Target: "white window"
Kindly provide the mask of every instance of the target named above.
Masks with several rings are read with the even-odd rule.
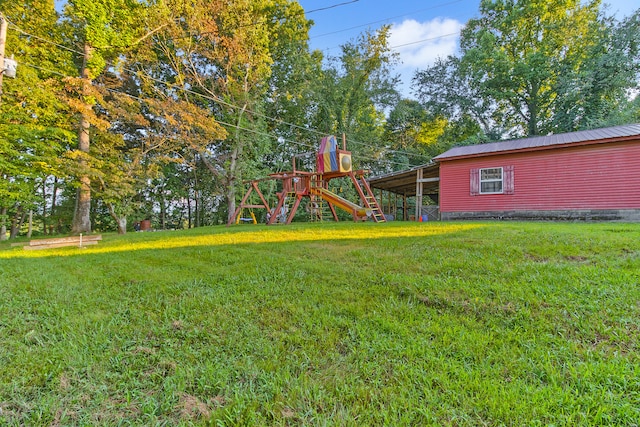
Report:
[[[480,194],[499,194],[503,193],[503,167],[497,168],[491,168],[479,169]]]
[[[473,168],[470,169],[470,195],[475,196],[482,194],[496,194],[511,195],[515,194],[514,169],[513,165],[496,168],[483,168],[485,169]]]

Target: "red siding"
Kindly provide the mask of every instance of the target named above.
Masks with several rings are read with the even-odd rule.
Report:
[[[529,152],[496,155],[447,161],[443,159],[440,166],[440,212],[469,212],[519,210],[622,209],[640,209],[640,140],[634,141],[551,149]],[[500,167],[513,166],[513,194],[483,195],[470,195],[470,169]]]

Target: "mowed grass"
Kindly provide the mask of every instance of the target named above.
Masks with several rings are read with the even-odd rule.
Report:
[[[37,251],[0,246],[0,425],[111,425],[500,426],[639,426],[640,418],[640,224],[498,223],[395,223],[379,224],[301,224],[284,227],[249,226],[204,228],[188,231],[107,235],[98,246]]]

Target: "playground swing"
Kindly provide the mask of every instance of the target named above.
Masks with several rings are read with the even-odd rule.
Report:
[[[240,222],[244,223],[248,223],[257,224],[257,220],[255,215],[253,211],[253,209],[249,209],[249,213],[250,217],[245,217],[244,214],[244,207],[236,218],[236,224],[239,224]]]
[[[246,223],[258,224],[257,223],[257,219],[253,211],[253,208],[248,209],[249,215],[248,217],[244,215],[245,211],[245,210],[244,206],[240,211],[239,215],[237,215],[235,222],[235,224]]]

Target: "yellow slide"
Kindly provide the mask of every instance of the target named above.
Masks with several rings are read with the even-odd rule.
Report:
[[[310,192],[321,197],[323,199],[339,208],[344,210],[353,215],[356,215],[360,217],[370,217],[372,214],[372,210],[358,205],[348,200],[343,198],[332,192],[326,189],[322,188],[311,188]]]

